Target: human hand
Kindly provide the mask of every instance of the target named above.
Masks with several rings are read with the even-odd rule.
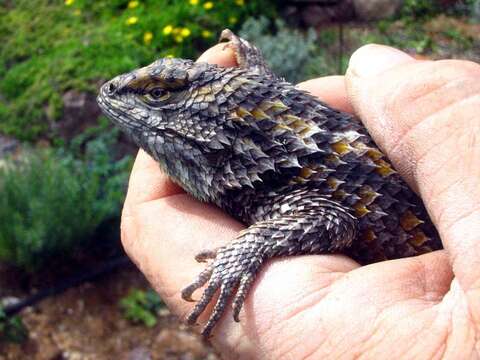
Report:
[[[352,55],[346,77],[329,77],[311,80],[299,85],[334,107],[355,112],[360,116],[377,143],[391,159],[396,168],[422,197],[446,249],[417,257],[383,262],[361,267],[343,255],[301,256],[274,260],[262,269],[249,293],[237,324],[228,310],[213,332],[212,344],[227,358],[350,358],[362,355],[368,358],[392,358],[475,357],[480,351],[480,185],[480,120],[477,113],[480,108],[480,65],[463,61],[417,61],[399,51],[381,46],[365,46]],[[194,200],[166,178],[152,159],[140,150],[132,174],[122,219],[122,237],[125,249],[175,313],[185,317],[193,305],[183,301],[179,292],[205,267],[195,262],[194,255],[201,250],[227,244],[243,226],[212,206]],[[232,53],[221,45],[208,50],[200,59],[226,66],[234,66]],[[207,312],[199,320],[206,321]]]

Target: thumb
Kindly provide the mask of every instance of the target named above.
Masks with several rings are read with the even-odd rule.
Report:
[[[400,108],[395,99],[399,98],[396,93],[399,85],[396,80],[390,80],[399,68],[405,68],[417,61],[407,54],[399,50],[386,46],[370,44],[360,48],[351,57],[346,75],[347,92],[355,111],[361,119],[378,145],[386,152],[394,163],[396,159],[394,155],[398,141],[401,137],[404,130],[397,121],[392,119],[392,114],[386,114],[386,110]],[[410,169],[406,168],[403,159],[395,164],[413,188],[415,188],[415,184],[409,173]]]
[[[375,140],[406,180],[421,196],[442,238],[444,245],[449,252],[454,272],[465,290],[480,281],[480,206],[478,202],[480,195],[480,168],[477,163],[480,156],[480,122],[477,117],[480,106],[480,66],[472,62],[458,60],[418,61],[398,50],[386,46],[368,45],[357,50],[352,56],[346,76],[347,92],[354,108]]]

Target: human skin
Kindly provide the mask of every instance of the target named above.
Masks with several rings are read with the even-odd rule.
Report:
[[[260,272],[246,300],[240,316],[240,323],[234,323],[230,309],[214,330],[211,342],[225,358],[234,359],[421,358],[479,358],[480,351],[480,65],[460,60],[419,61],[398,50],[378,45],[366,45],[352,55],[346,75],[310,80],[299,85],[337,109],[357,113],[376,142],[391,160],[398,171],[422,198],[441,236],[445,249],[416,257],[382,262],[361,267],[356,262],[342,255],[315,255],[272,259]],[[140,150],[132,172],[122,218],[122,239],[125,249],[174,313],[184,318],[194,305],[181,299],[180,292],[206,266],[195,262],[194,255],[203,249],[212,249],[230,242],[244,226],[215,207],[195,200],[162,174],[157,163]],[[199,60],[226,66],[236,65],[231,50],[218,45],[203,54]],[[203,324],[209,314],[207,310],[198,320]]]

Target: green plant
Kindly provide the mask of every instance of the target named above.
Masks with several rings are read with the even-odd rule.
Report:
[[[50,125],[61,117],[63,104],[62,94],[68,89],[95,92],[99,80],[106,80],[118,74],[149,63],[159,57],[170,56],[191,58],[215,42],[221,29],[228,26],[235,28],[247,15],[260,13],[273,14],[272,2],[261,0],[232,0],[224,1],[190,0],[173,1],[165,0],[115,0],[109,1],[67,0],[61,1],[39,0],[0,1],[0,4],[0,86],[0,132],[26,140],[33,140],[46,135],[51,137],[55,134]]]
[[[432,51],[435,47],[435,43],[432,38],[432,34],[425,27],[425,22],[420,21],[414,22],[410,22],[409,20],[401,19],[403,20],[393,21],[385,20],[378,23],[375,31],[368,32],[364,34],[359,34],[355,40],[361,44],[372,43],[380,43],[406,50],[413,50],[417,53],[424,53]]]
[[[150,289],[146,291],[138,289],[134,289],[125,297],[120,300],[120,306],[126,318],[135,323],[141,323],[148,327],[152,327],[156,325],[157,321],[157,313],[160,308],[164,306],[163,302],[156,292]]]
[[[257,18],[251,18],[244,22],[239,32],[240,36],[244,37],[253,43],[261,49],[268,63],[275,73],[289,81],[294,83],[306,79],[306,73],[305,68],[307,67],[312,55],[316,51],[315,42],[317,37],[313,29],[308,30],[305,35],[296,30],[288,28],[284,22],[280,20],[275,21],[272,32],[270,21],[264,16]]]
[[[0,343],[5,342],[22,343],[27,339],[28,335],[28,331],[23,322],[20,316],[16,315],[17,316],[8,317],[3,310],[2,306],[0,306]]]
[[[116,161],[112,158],[112,143],[116,136],[116,129],[87,142],[82,155],[75,155],[75,146],[80,146],[81,141],[75,142],[70,148],[27,150],[18,159],[8,159],[0,169],[0,256],[0,260],[32,271],[46,264],[54,258],[68,259],[76,249],[87,244],[89,238],[102,222],[119,215],[131,161],[131,157],[125,157]]]
[[[400,13],[400,17],[412,19],[412,21],[416,21],[423,18],[430,17],[438,13],[441,9],[437,1],[425,0],[404,0],[404,3]]]
[[[298,30],[290,28],[282,20],[276,20],[273,25],[265,16],[258,18],[250,18],[243,24],[239,34],[249,40],[261,49],[268,63],[275,73],[283,77],[288,81],[295,83],[311,78],[341,73],[346,69],[348,62],[348,54],[339,52],[339,28],[327,28],[317,32],[311,29],[303,33]]]
[[[473,44],[473,38],[470,37],[461,32],[458,28],[452,27],[448,27],[443,30],[443,34],[452,40],[459,46],[465,49],[471,48]]]

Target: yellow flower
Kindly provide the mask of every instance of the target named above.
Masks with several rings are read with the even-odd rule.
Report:
[[[168,54],[164,57],[171,58],[175,57],[174,56],[173,54]]]
[[[212,1],[208,1],[203,4],[204,9],[208,10],[212,9],[214,5]]]
[[[172,25],[168,25],[164,27],[163,30],[163,34],[166,35],[170,35],[168,34],[172,33],[173,29],[173,26]]]
[[[182,30],[181,28],[180,35],[185,38],[186,37],[188,37],[191,33],[190,29],[186,28],[183,28]]]
[[[183,37],[180,35],[176,35],[174,38],[175,41],[179,43],[183,42]]]
[[[190,5],[194,6],[198,5],[199,1],[200,0],[191,0],[189,1]]]
[[[137,23],[138,21],[138,17],[134,16],[131,17],[129,17],[126,21],[127,26],[128,25],[132,25]]]
[[[212,32],[211,32],[208,30],[203,30],[201,34],[202,37],[205,38],[210,38],[212,36]]]
[[[65,0],[64,2],[66,6],[71,6],[74,2],[74,0]]]
[[[243,6],[245,5],[245,1],[243,0],[235,0],[235,3],[239,6]]]
[[[153,37],[153,33],[149,31],[145,32],[143,36],[143,40],[146,45],[149,45],[152,41]]]
[[[138,7],[139,3],[139,1],[135,0],[131,0],[133,1],[129,1],[128,6],[129,9],[132,9]]]
[[[230,16],[228,20],[231,25],[232,23],[232,25],[237,23],[238,19],[236,17],[232,16]]]

